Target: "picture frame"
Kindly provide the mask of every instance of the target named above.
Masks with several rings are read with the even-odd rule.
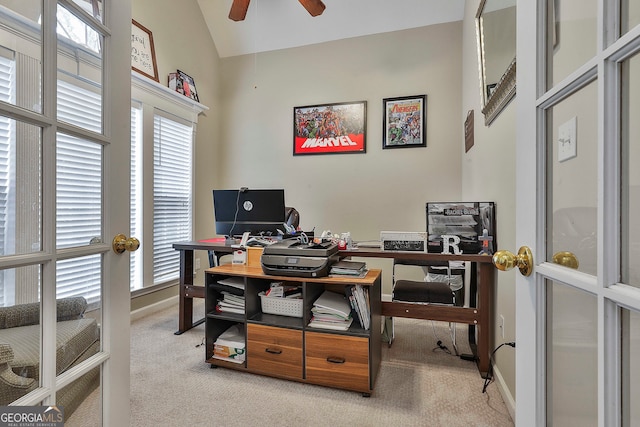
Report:
[[[366,153],[366,115],[367,101],[362,101],[351,102],[331,103],[293,107],[293,155],[341,154],[352,153]]]
[[[492,254],[498,246],[496,232],[496,207],[494,202],[426,202],[427,232],[428,238],[427,253],[443,253],[443,236],[454,236],[458,238],[457,247],[465,254]],[[488,236],[483,236],[486,228]]]
[[[181,83],[182,88],[182,92],[186,96],[199,103],[199,99],[194,79],[189,75],[185,73],[180,70],[177,70],[178,79]]]
[[[427,95],[418,95],[389,98],[383,99],[383,149],[417,147],[426,147],[426,105]]]
[[[131,69],[159,83],[159,79],[158,74],[153,36],[151,31],[135,20],[132,20],[131,47]]]

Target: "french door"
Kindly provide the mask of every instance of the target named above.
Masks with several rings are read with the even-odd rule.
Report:
[[[517,189],[516,204],[517,246],[529,246],[533,255],[533,273],[529,276],[517,275],[516,289],[517,337],[516,362],[516,425],[521,426],[533,425],[628,426],[640,424],[640,210],[640,20],[640,2],[635,0],[527,0],[517,2]]]
[[[0,206],[0,303],[3,308],[36,307],[35,329],[15,329],[13,372],[12,380],[19,386],[9,388],[15,394],[1,405],[39,406],[64,405],[66,419],[73,411],[82,411],[83,420],[75,425],[129,425],[129,257],[112,251],[112,237],[129,231],[129,173],[129,161],[131,79],[130,64],[131,0],[52,0],[0,1]],[[78,336],[67,331],[57,301],[80,295],[87,304],[83,322],[95,342],[79,350],[60,345],[61,335]],[[18,367],[19,350],[30,332],[37,341],[33,349],[37,354],[29,369]]]

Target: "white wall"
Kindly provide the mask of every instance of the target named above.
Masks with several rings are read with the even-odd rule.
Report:
[[[425,231],[426,227],[425,202],[430,201],[458,200],[460,196],[460,141],[462,129],[455,122],[460,110],[461,88],[461,23],[457,22],[278,51],[223,59],[222,121],[220,158],[221,187],[284,188],[286,203],[297,208],[301,215],[301,225],[305,230],[350,232],[355,240],[378,239],[381,230]],[[367,100],[366,154],[293,156],[293,107],[326,103]],[[419,94],[427,94],[427,147],[382,150],[382,98]]]
[[[465,154],[464,149],[464,139],[460,142],[462,149],[462,166],[461,177],[462,199],[469,200],[494,201],[496,205],[497,241],[497,249],[505,249],[515,252],[515,183],[516,101],[513,100],[488,128],[484,123],[484,118],[481,111],[481,86],[479,78],[475,23],[475,17],[480,0],[467,0],[465,7],[465,14],[463,25],[462,106],[458,122],[463,124],[469,110],[474,110],[474,146]],[[496,271],[496,288],[494,306],[495,331],[494,336],[494,348],[502,342],[515,341],[515,271],[501,272]],[[508,406],[509,394],[515,399],[515,351],[510,347],[505,346],[494,356],[497,363],[496,371],[505,383]],[[498,322],[500,315],[504,316],[505,322],[504,338],[501,337]]]
[[[194,238],[210,237],[213,225],[211,199],[211,190],[216,184],[216,153],[220,127],[219,97],[220,77],[220,62],[216,49],[196,0],[182,0],[178,8],[176,1],[170,0],[132,0],[132,17],[152,32],[154,41],[160,84],[167,85],[168,74],[179,69],[194,78],[200,102],[210,108],[200,115],[197,126],[194,158],[195,176],[194,201],[195,216],[194,227]]]
[[[245,186],[252,188],[284,187],[287,203],[299,209],[303,228],[330,229],[335,232],[350,231],[355,239],[378,239],[380,230],[393,229],[424,230],[426,221],[424,207],[425,201],[456,199],[460,193],[460,126],[451,126],[451,120],[460,111],[460,22],[272,52],[223,59],[222,121],[220,161],[221,185],[230,188]],[[367,154],[292,156],[293,107],[323,103],[367,100]],[[427,94],[427,147],[382,150],[382,98],[416,94]]]

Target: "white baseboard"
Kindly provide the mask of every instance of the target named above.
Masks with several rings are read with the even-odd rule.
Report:
[[[499,370],[494,364],[493,369],[493,373],[495,382],[512,419],[515,420],[515,401],[512,395],[506,385],[503,378]]]
[[[177,295],[166,299],[133,311],[130,314],[130,320],[132,321],[136,320],[153,313],[170,307],[179,304],[179,295]]]

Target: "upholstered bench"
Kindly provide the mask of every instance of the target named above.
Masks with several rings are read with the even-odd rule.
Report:
[[[36,388],[39,382],[40,356],[40,303],[32,303],[0,308],[0,405],[6,405]],[[83,317],[87,304],[85,299],[81,297],[61,299],[57,301],[56,370],[58,375],[88,358],[99,351],[99,330],[96,320]],[[65,387],[57,393],[57,405],[65,407],[65,416],[70,415],[88,394],[99,385],[99,367],[87,374]]]

